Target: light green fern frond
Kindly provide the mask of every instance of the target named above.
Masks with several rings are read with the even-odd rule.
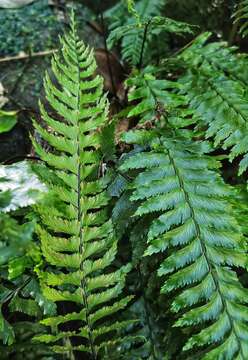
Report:
[[[157,273],[164,278],[163,293],[176,292],[176,296],[171,307],[173,311],[183,313],[176,322],[175,326],[197,327],[198,331],[191,336],[184,347],[185,351],[204,346],[204,355],[199,354],[198,359],[247,359],[248,355],[248,292],[240,283],[232,267],[238,267],[247,268],[247,259],[245,241],[241,235],[239,226],[234,218],[229,199],[232,194],[232,189],[225,185],[217,171],[219,164],[215,159],[203,154],[206,149],[204,144],[194,144],[183,140],[167,137],[148,136],[147,131],[128,132],[124,137],[127,142],[142,145],[144,151],[127,159],[121,167],[121,171],[140,170],[133,184],[134,190],[131,199],[139,205],[135,215],[139,217],[150,214],[155,216],[148,233],[148,245],[145,255],[149,256],[160,253],[165,255]]]
[[[71,31],[61,39],[62,49],[61,56],[56,55],[52,61],[52,71],[57,83],[52,83],[49,76],[45,76],[45,89],[50,111],[40,104],[41,114],[46,128],[34,121],[34,127],[38,133],[49,146],[50,151],[46,151],[35,139],[33,142],[36,152],[46,164],[46,171],[39,174],[47,184],[49,191],[49,202],[44,201],[37,208],[42,223],[36,229],[41,242],[42,253],[48,264],[47,271],[40,274],[43,292],[47,298],[57,303],[74,303],[74,306],[65,307],[67,313],[43,319],[42,324],[50,327],[52,333],[36,337],[35,340],[50,344],[56,353],[70,353],[74,351],[87,352],[94,360],[104,348],[122,341],[118,336],[119,329],[128,326],[128,321],[122,322],[112,320],[108,317],[126,307],[132,296],[121,297],[126,275],[130,269],[129,265],[114,270],[113,262],[117,251],[117,244],[111,221],[108,218],[108,197],[105,189],[107,184],[105,178],[99,178],[102,155],[100,145],[101,128],[107,123],[108,103],[106,96],[102,95],[103,87],[103,79],[99,76],[95,76],[96,64],[92,50],[81,42],[77,34],[74,18],[72,16]],[[73,330],[70,330],[70,322],[74,322]],[[55,200],[51,201],[52,194]]]

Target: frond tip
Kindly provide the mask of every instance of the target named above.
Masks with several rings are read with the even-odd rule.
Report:
[[[82,351],[90,354],[94,360],[104,348],[117,342],[113,334],[118,335],[119,330],[127,325],[127,322],[110,321],[109,317],[125,307],[132,297],[128,296],[124,298],[120,297],[125,281],[125,277],[130,269],[130,264],[111,272],[110,267],[114,261],[117,250],[117,244],[112,224],[107,215],[108,197],[106,191],[106,180],[97,176],[102,156],[100,144],[100,130],[107,122],[108,102],[103,93],[103,79],[99,76],[95,76],[96,64],[92,50],[78,39],[74,18],[72,16],[71,31],[61,39],[62,48],[61,57],[55,55],[52,61],[52,70],[56,81],[55,85],[47,74],[45,80],[46,97],[52,110],[52,117],[42,104],[40,108],[42,117],[47,127],[43,127],[34,120],[34,128],[48,144],[51,151],[47,152],[35,139],[33,142],[36,152],[46,164],[47,170],[43,179],[47,184],[50,200],[53,193],[54,202],[44,202],[37,207],[41,222],[37,228],[43,255],[48,263],[48,270],[42,274],[42,288],[46,297],[55,302],[73,302],[77,311],[71,312],[71,306],[65,314],[43,319],[41,323],[51,328],[51,334],[37,336],[35,340],[51,344],[54,351],[60,353],[75,351]],[[70,331],[70,324],[73,320],[79,326]],[[66,330],[60,331],[61,327]]]

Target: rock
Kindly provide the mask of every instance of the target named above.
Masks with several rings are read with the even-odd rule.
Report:
[[[13,158],[25,156],[29,151],[30,144],[29,137],[26,130],[21,125],[17,124],[12,130],[6,133],[0,134],[0,162],[4,162]]]
[[[36,0],[0,0],[0,8],[17,8],[30,4]]]

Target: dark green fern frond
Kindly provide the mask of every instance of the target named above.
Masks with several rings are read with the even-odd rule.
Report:
[[[140,0],[136,2],[135,3],[136,10],[142,19],[145,19],[149,17],[155,16],[160,14],[167,1],[168,0],[156,0],[152,1],[146,0]]]
[[[181,118],[186,117],[189,113],[188,109],[186,109],[187,102],[185,96],[177,94],[181,87],[179,83],[166,80],[157,79],[154,75],[153,67],[148,67],[138,73],[135,71],[126,82],[127,86],[129,87],[128,98],[129,102],[135,105],[130,105],[130,109],[128,113],[128,117],[139,116],[139,123],[142,124],[147,121],[151,122],[155,120],[160,121],[155,124],[158,126],[164,126],[165,121],[172,122],[175,126],[175,117],[180,115]],[[183,121],[184,125],[186,125],[186,121]]]
[[[248,111],[247,101],[244,88],[238,82],[228,79],[224,76],[213,78],[208,76],[196,77],[193,75],[192,79],[186,78],[181,81],[186,81],[184,88],[189,98],[190,105],[208,127],[206,134],[206,138],[214,137],[216,147],[219,146],[225,149],[230,149],[230,153],[229,157],[231,161],[239,155],[243,155],[243,158],[240,162],[239,174],[241,175],[248,167],[248,157],[247,134],[248,129],[247,125]]]
[[[148,15],[150,16],[141,17],[139,21],[133,21],[118,27],[111,31],[108,40],[108,44],[111,49],[118,41],[122,39],[122,56],[124,60],[135,66],[139,64],[142,50],[145,52],[147,48],[149,43],[154,35],[157,36],[163,32],[168,33],[172,33],[180,35],[183,35],[188,33],[193,34],[193,28],[189,24],[173,20],[167,17]]]
[[[136,14],[141,19],[150,18],[148,17],[159,15],[165,4],[167,0],[153,0],[155,1],[144,0],[134,1],[136,2],[125,0],[121,0],[115,5],[109,9],[104,13],[105,17],[110,21],[109,28],[111,31],[122,25],[129,23],[133,23],[135,20],[130,18],[130,14],[132,15]]]
[[[122,2],[118,4],[106,13],[106,16],[111,20],[110,27],[111,31],[108,40],[108,44],[111,49],[119,40],[121,40],[122,58],[133,66],[141,65],[140,63],[143,57],[149,57],[148,46],[151,42],[154,36],[158,36],[161,32],[170,33],[175,33],[181,35],[187,33],[192,33],[192,27],[185,23],[176,21],[162,16],[162,10],[166,2],[165,0],[156,0],[152,1],[148,0],[140,0],[138,1]],[[129,14],[127,11],[128,8]]]
[[[79,40],[76,30],[74,18],[72,18],[71,30],[62,40],[62,56],[55,56],[52,62],[52,69],[57,84],[52,83],[48,75],[46,75],[45,84],[46,97],[54,115],[50,115],[42,104],[40,108],[43,119],[48,128],[43,127],[34,120],[34,126],[39,135],[49,144],[50,152],[46,151],[37,141],[33,141],[36,152],[46,164],[46,172],[39,172],[49,188],[49,202],[43,201],[37,208],[42,222],[37,228],[43,254],[48,264],[47,272],[40,273],[43,291],[46,297],[56,303],[74,303],[74,306],[67,306],[65,314],[43,319],[42,324],[51,328],[51,334],[42,335],[34,339],[51,344],[54,351],[60,353],[70,353],[74,351],[86,352],[94,359],[107,347],[122,341],[118,336],[119,331],[130,323],[111,320],[109,316],[126,307],[132,296],[120,297],[127,273],[130,269],[129,265],[114,270],[113,262],[117,251],[117,244],[111,221],[109,220],[107,207],[109,199],[105,189],[107,185],[106,179],[99,177],[102,155],[100,145],[102,140],[100,132],[107,122],[108,102],[103,93],[103,79],[99,76],[95,76],[96,64],[92,50]],[[70,327],[72,321],[75,325],[71,331]],[[51,201],[52,194],[57,201]]]
[[[246,88],[248,83],[247,73],[246,69],[248,64],[247,57],[240,55],[235,55],[232,48],[228,48],[215,43],[204,46],[200,43],[201,39],[199,39],[199,45],[194,44],[192,48],[187,50],[182,56],[190,67],[185,76],[180,79],[182,87],[182,91],[188,99],[189,107],[195,111],[199,125],[207,126],[206,138],[214,138],[214,146],[230,150],[229,160],[231,161],[239,156],[244,156],[240,162],[239,174],[241,175],[248,168],[248,156],[247,135],[248,131],[247,124],[248,115],[247,96]]]
[[[106,18],[108,20],[109,24],[109,30],[117,29],[116,28],[125,24],[127,16],[128,16],[128,11],[126,3],[126,0],[122,0],[120,1],[119,1],[112,7],[104,12],[104,18]]]
[[[212,73],[214,77],[216,72],[220,74],[225,75],[232,80],[239,81],[241,85],[246,87],[248,84],[247,68],[248,64],[248,58],[246,53],[242,54],[237,52],[237,48],[234,46],[230,47],[227,42],[215,42],[206,44],[212,34],[210,32],[206,32],[197,37],[194,41],[192,45],[182,52],[179,58],[181,58],[187,63],[187,67],[191,68],[198,69],[205,66],[212,68]]]
[[[242,0],[244,1],[241,1],[236,12],[233,15],[234,19],[235,17],[234,23],[239,22],[241,22],[241,25],[239,31],[242,35],[244,38],[248,33],[248,21],[247,23],[248,15],[248,1],[246,0]]]
[[[200,347],[207,349],[204,355],[196,358],[203,359],[248,359],[248,309],[246,305],[248,301],[248,291],[241,286],[232,267],[247,267],[247,259],[245,241],[241,234],[239,226],[234,218],[229,199],[232,194],[232,189],[225,185],[217,171],[219,164],[215,159],[203,154],[206,149],[204,144],[194,144],[183,140],[166,137],[149,137],[146,131],[126,133],[125,140],[129,143],[147,145],[144,151],[129,158],[121,167],[121,171],[140,170],[133,184],[134,189],[131,200],[140,204],[135,214],[138,217],[153,213],[154,219],[148,233],[148,245],[145,255],[149,256],[160,253],[165,257],[159,268],[158,274],[164,278],[163,293],[178,292],[171,306],[173,311],[183,313],[176,322],[175,326],[202,327],[202,330],[193,334],[184,347],[185,351]]]

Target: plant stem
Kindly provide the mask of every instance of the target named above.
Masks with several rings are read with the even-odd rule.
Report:
[[[146,25],[145,25],[143,38],[141,51],[140,56],[139,64],[138,65],[138,69],[141,69],[143,64],[143,60],[145,45],[147,37],[148,29],[149,26],[151,22],[151,20],[149,20]]]

